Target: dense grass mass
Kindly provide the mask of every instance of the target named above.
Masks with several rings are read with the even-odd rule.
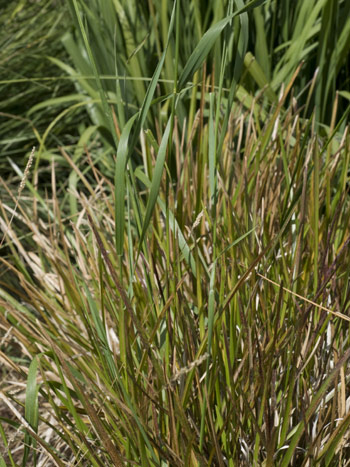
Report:
[[[34,43],[46,31],[45,51],[33,55],[27,76],[26,104],[21,115],[20,100],[7,94],[6,112],[0,113],[0,141],[3,153],[1,185],[0,352],[1,362],[0,465],[162,466],[347,466],[350,455],[349,333],[350,215],[348,176],[350,154],[348,61],[350,26],[348,1],[271,2],[254,1],[200,2],[79,0],[12,2],[5,10],[8,30],[28,13],[19,31],[29,31],[31,12],[41,7],[37,29],[31,31]],[[52,69],[55,92],[36,90],[49,76],[40,68],[34,82],[31,71],[45,56]],[[3,57],[19,72],[11,47],[24,56],[21,33]],[[16,76],[1,80],[3,96],[17,86]],[[44,29],[60,12],[62,19],[51,30]],[[20,159],[22,139],[28,159]],[[36,138],[36,150],[27,147]],[[4,137],[11,130],[11,142]]]

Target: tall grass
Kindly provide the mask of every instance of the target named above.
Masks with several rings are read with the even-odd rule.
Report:
[[[11,460],[11,446],[20,444],[22,429],[27,439],[20,452],[39,463],[50,456],[57,465],[67,465],[74,460],[83,465],[122,465],[127,461],[150,465],[300,465],[316,459],[332,466],[347,457],[348,418],[348,283],[349,203],[346,191],[349,145],[348,130],[342,135],[335,131],[329,141],[315,137],[312,122],[302,120],[297,106],[267,115],[264,122],[254,116],[254,108],[244,111],[242,105],[235,105],[230,117],[228,133],[215,172],[215,204],[211,199],[210,178],[211,121],[215,116],[210,100],[199,112],[189,145],[182,144],[188,129],[175,121],[172,142],[176,160],[177,185],[170,185],[163,172],[151,222],[144,236],[145,249],[137,256],[141,230],[137,223],[147,215],[146,195],[153,179],[143,168],[154,166],[155,148],[142,136],[144,167],[129,168],[131,178],[140,181],[143,191],[134,191],[137,184],[127,181],[126,227],[123,237],[124,256],[118,258],[114,238],[114,187],[102,173],[91,166],[96,182],[90,183],[76,167],[77,176],[85,186],[85,191],[75,192],[79,216],[73,219],[62,217],[62,203],[54,189],[47,201],[47,218],[38,224],[31,219],[31,206],[19,207],[16,225],[7,227],[6,240],[16,253],[21,269],[2,259],[3,266],[14,272],[21,286],[1,288],[1,326],[4,331],[2,358],[14,379],[28,378],[26,395],[9,382],[0,393],[13,415],[0,418],[3,428],[9,422],[18,430],[9,444],[7,463]],[[21,247],[20,231],[32,237],[30,249]],[[15,346],[23,357],[17,364],[8,354]],[[10,209],[2,201],[3,220]],[[327,187],[331,194],[331,203],[327,206]],[[52,166],[53,188],[57,176]],[[315,202],[315,182],[320,201]],[[62,150],[69,163],[74,167],[71,158]]]
[[[68,106],[41,133],[33,170],[19,201],[13,193],[25,173],[13,163],[18,178],[1,180],[3,194],[0,204],[4,254],[1,259],[0,312],[2,374],[0,432],[3,442],[0,465],[184,465],[255,466],[344,465],[348,457],[349,427],[348,362],[350,355],[348,336],[350,209],[347,184],[350,148],[348,117],[338,93],[333,98],[329,123],[315,103],[320,95],[331,102],[314,73],[310,77],[299,61],[313,51],[301,37],[306,6],[277,8],[277,2],[228,2],[227,8],[212,2],[206,11],[193,2],[188,13],[182,2],[101,2],[72,0],[68,2],[76,30],[68,31],[63,40],[75,67],[57,58],[50,59],[74,79],[76,94],[36,104],[28,115],[66,101]],[[87,111],[92,122],[79,128],[79,143],[52,149],[50,139],[56,125],[80,109]],[[276,66],[276,42],[289,50],[289,39],[298,28],[302,56],[290,53]],[[319,37],[319,20],[331,3],[315,2],[306,19],[315,27],[312,37]],[[44,193],[38,182],[44,158],[50,161],[50,184]],[[284,17],[283,43],[276,32],[264,38],[263,24],[274,24]],[[250,45],[255,33],[260,38],[256,61],[251,63]],[[347,4],[339,2],[333,14],[343,14]],[[271,61],[263,61],[265,44]],[[347,35],[347,19],[341,33]]]
[[[309,116],[315,106],[317,120],[329,124],[336,91],[340,92],[340,113],[347,108],[349,97],[349,84],[348,61],[350,38],[350,6],[345,0],[337,2],[318,0],[305,2],[278,2],[274,1],[258,2],[248,16],[235,20],[217,40],[214,49],[206,58],[208,68],[216,70],[211,77],[215,84],[230,88],[232,81],[241,78],[237,74],[237,62],[244,59],[245,75],[242,83],[243,89],[253,93],[267,86],[266,99],[270,104],[276,101],[276,93],[283,83],[288,83],[300,62],[304,60],[303,71],[295,84],[295,93],[300,94],[299,103],[307,105],[305,110]],[[167,42],[172,2],[156,1],[145,3],[107,0],[103,2],[68,0],[77,28],[65,35],[64,44],[74,63],[74,69],[69,69],[69,73],[87,76],[95,74],[85,52],[85,45],[80,35],[74,4],[79,6],[89,32],[91,47],[99,74],[105,77],[103,81],[105,90],[115,102],[115,111],[119,125],[123,127],[128,119],[142,104],[147,84],[145,80],[151,77]],[[193,44],[197,44],[207,30],[227,15],[243,7],[243,1],[210,2],[200,5],[195,2],[179,3],[181,19],[179,31],[182,39],[179,43],[177,67],[182,70],[193,49]],[[174,77],[175,39],[173,33],[158,87],[158,96],[172,92]],[[188,114],[188,104],[191,108],[190,116],[193,120],[193,101],[186,99],[179,103],[178,115],[182,122]],[[91,97],[96,96],[97,88],[93,81],[79,80],[79,90],[84,89]],[[104,115],[95,108],[91,112],[92,121],[108,128]],[[307,100],[306,88],[316,72],[317,77],[311,101]],[[199,74],[193,77],[193,94],[198,90]],[[220,75],[222,66],[231,63],[225,71],[225,76]],[[237,50],[239,38],[243,33],[244,38]],[[169,108],[166,103],[162,108],[165,114]]]

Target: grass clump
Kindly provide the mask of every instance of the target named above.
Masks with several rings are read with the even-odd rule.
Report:
[[[211,5],[207,14],[193,4],[194,16],[186,19],[183,26],[197,38],[181,42],[182,4],[162,2],[162,9],[107,1],[103,4],[73,0],[68,3],[76,27],[62,38],[77,69],[55,58],[51,60],[74,78],[77,94],[67,96],[67,106],[41,134],[31,178],[13,163],[18,177],[2,181],[1,214],[2,240],[0,310],[2,376],[1,401],[6,409],[0,417],[1,465],[184,465],[255,466],[344,465],[349,455],[349,286],[348,246],[350,242],[348,180],[350,146],[348,116],[337,93],[333,97],[330,120],[322,119],[318,108],[308,114],[319,94],[317,76],[304,76],[299,54],[280,68],[288,71],[281,81],[255,82],[263,88],[256,94],[247,62],[251,57],[249,42],[252,18],[261,41],[263,15],[275,2],[229,2],[226,14]],[[79,144],[51,149],[50,136],[56,124],[78,108],[88,112],[91,121],[79,127]],[[100,40],[112,40],[112,26],[125,47],[109,72]],[[41,188],[39,175],[45,161],[46,185]],[[99,39],[97,17],[107,28]],[[153,28],[161,14],[167,28]],[[33,106],[31,112],[42,111],[48,101]],[[151,24],[152,34],[142,42],[143,33]],[[260,63],[271,79],[273,67]],[[20,186],[21,200],[16,199],[13,186]],[[323,8],[317,1],[316,24]],[[219,50],[219,68],[211,52]],[[106,54],[115,49],[106,41]]]
[[[175,123],[173,137],[178,182],[170,185],[165,171],[162,176],[152,218],[139,254],[141,229],[137,220],[146,216],[146,194],[152,182],[144,167],[128,168],[126,218],[122,257],[118,256],[115,245],[114,186],[95,168],[95,182],[91,184],[78,172],[89,195],[76,191],[79,215],[76,219],[63,218],[55,190],[46,203],[56,216],[38,225],[29,218],[30,209],[19,206],[18,218],[32,238],[30,250],[20,250],[21,240],[10,226],[6,237],[20,252],[21,270],[16,269],[20,290],[1,289],[2,329],[10,333],[24,357],[32,362],[29,374],[25,364],[11,364],[11,371],[27,379],[27,396],[16,393],[13,387],[2,388],[2,397],[10,407],[32,407],[28,386],[33,385],[36,423],[27,429],[22,418],[12,422],[20,431],[25,429],[39,460],[51,455],[58,465],[66,465],[74,459],[84,465],[121,465],[132,460],[147,465],[277,465],[300,465],[312,459],[339,461],[347,456],[348,416],[347,384],[348,334],[348,269],[346,258],[350,234],[347,221],[350,213],[346,188],[349,147],[348,129],[343,134],[333,131],[328,141],[316,137],[311,122],[302,120],[297,106],[267,115],[264,122],[254,116],[254,108],[244,111],[241,104],[234,107],[230,117],[229,129],[215,173],[213,202],[210,189],[210,136],[213,115],[205,116],[205,104],[188,144],[182,144],[188,129]],[[144,166],[153,166],[154,148],[145,137],[143,148]],[[3,258],[2,263],[13,271],[14,267]]]

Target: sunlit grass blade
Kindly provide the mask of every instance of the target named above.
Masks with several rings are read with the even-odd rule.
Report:
[[[152,183],[151,187],[145,215],[143,221],[141,235],[140,234],[139,251],[140,252],[146,232],[147,231],[158,195],[162,177],[165,160],[170,132],[171,124],[171,120],[169,119],[163,135],[161,143],[159,149],[152,179]]]
[[[127,159],[129,152],[129,146],[128,146],[130,134],[133,125],[138,115],[136,115],[130,119],[125,126],[122,132],[119,142],[115,167],[115,224],[116,246],[118,255],[121,255],[123,252],[124,230],[125,218],[124,214],[125,210],[124,208],[125,204],[125,183]]]

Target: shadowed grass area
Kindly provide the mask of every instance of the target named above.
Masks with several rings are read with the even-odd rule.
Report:
[[[9,171],[7,156],[23,167],[23,156],[33,145],[37,144],[46,128],[55,117],[57,112],[57,107],[46,106],[44,111],[30,115],[28,113],[33,106],[48,99],[53,99],[68,95],[74,90],[73,84],[66,79],[58,79],[57,67],[48,60],[49,55],[66,60],[67,56],[60,39],[67,23],[67,10],[62,1],[56,0],[25,1],[11,0],[0,4],[1,17],[0,52],[0,97],[1,101],[0,118],[0,130],[1,168],[2,176]],[[49,142],[53,147],[59,144],[71,144],[76,142],[77,128],[83,117],[75,115],[74,124],[71,119],[67,118],[63,125],[58,125],[49,137]]]

